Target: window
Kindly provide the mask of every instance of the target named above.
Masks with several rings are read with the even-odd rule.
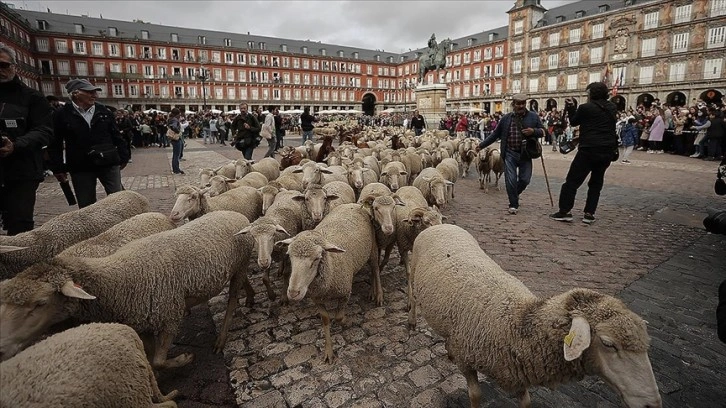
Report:
[[[514,22],[514,34],[517,35],[521,34],[523,33],[524,21],[525,20],[518,20]]]
[[[135,47],[132,45],[126,45],[125,50],[126,50],[125,55],[127,57],[134,57],[135,55]]]
[[[165,66],[159,66],[158,68],[157,66],[158,76],[160,78],[166,78],[167,76],[167,67]]]
[[[474,68],[473,77],[474,79],[478,79],[481,78],[481,67],[476,67]]]
[[[492,57],[492,49],[490,48],[486,48],[484,52],[484,58],[487,59],[491,59]]]
[[[540,57],[532,57],[530,61],[530,71],[535,72],[539,70],[540,68]]]
[[[689,34],[687,31],[686,33],[674,34],[673,39],[673,43],[672,52],[680,52],[687,51],[688,46]]]
[[[530,78],[529,83],[529,91],[532,92],[537,92],[539,89],[539,78]]]
[[[176,33],[171,33],[170,36],[171,42],[177,43],[178,41],[178,34]]]
[[[94,75],[98,77],[102,77],[106,75],[105,63],[94,62]]]
[[[554,69],[558,68],[559,62],[558,54],[553,54],[548,56],[548,68],[550,69]]]
[[[602,72],[601,72],[595,71],[597,72],[590,72],[588,78],[588,83],[597,82],[602,81]]]
[[[513,53],[521,53],[522,51],[522,41],[520,40],[513,42]]]
[[[535,37],[531,39],[530,49],[534,51],[535,50],[539,50],[541,46],[541,37]]]
[[[642,41],[641,48],[641,57],[648,57],[653,56],[655,55],[656,47],[656,38],[651,38],[647,39],[643,39]]]
[[[653,29],[658,27],[659,17],[659,11],[656,11],[645,14],[644,19],[644,28],[645,30],[649,29]]]
[[[218,51],[213,51],[212,54],[212,62],[215,63],[220,63],[221,61],[221,53]]]
[[[684,81],[686,72],[686,62],[678,62],[670,64],[669,79],[670,82],[679,81]]]
[[[70,75],[70,66],[68,61],[57,61],[57,63],[58,71],[59,75]]]
[[[165,60],[167,57],[166,52],[166,48],[160,47],[158,47],[157,50],[157,58],[163,60]]]
[[[113,92],[113,96],[116,97],[123,97],[124,95],[123,89],[123,85],[119,84],[115,84],[112,86]]]
[[[143,67],[144,71],[144,76],[147,78],[153,78],[154,74],[154,71],[152,66],[148,65],[144,65]]]
[[[40,39],[36,39],[36,46],[38,51],[44,52],[48,52],[49,50],[49,43],[48,39],[42,39],[38,38]]]
[[[120,52],[119,47],[117,44],[109,44],[108,47],[110,56],[120,56]]]
[[[557,24],[558,23],[565,21],[565,17],[563,16],[557,16],[555,20]]]
[[[551,33],[548,38],[549,45],[550,47],[554,47],[559,46],[559,40],[560,36],[559,32],[555,32],[557,33]]]
[[[76,74],[79,76],[88,76],[88,67],[87,62],[83,61],[77,61],[76,64]]]
[[[247,82],[246,75],[246,71],[244,70],[238,70],[238,81],[241,82]]]
[[[568,54],[568,66],[570,67],[574,67],[578,65],[579,65],[579,50],[574,50],[576,51],[570,51]]]
[[[604,23],[600,23],[598,24],[594,24],[592,27],[592,39],[598,39],[603,38],[604,34]]]
[[[84,28],[85,27],[81,24],[74,24],[75,29],[75,33],[78,34],[83,34]]]
[[[139,85],[129,85],[129,96],[132,97],[138,97],[139,95]]]
[[[597,64],[602,63],[603,57],[603,47],[594,47],[596,48],[591,48],[590,53],[590,63],[593,64]]]
[[[48,29],[48,25],[47,21],[43,20],[37,20],[37,28],[40,30],[46,30]]]
[[[113,27],[109,27],[108,30],[108,35],[112,37],[116,37],[118,34],[117,28]]]
[[[547,78],[547,91],[556,91],[557,89],[557,76],[551,76]]]
[[[495,82],[495,94],[499,95],[500,94],[502,93],[502,84],[501,82],[497,82],[496,84]]]
[[[674,24],[677,24],[691,21],[691,4],[683,5],[676,8],[674,20]]]
[[[721,74],[722,72],[723,58],[717,58],[715,59],[709,59],[705,60],[704,69],[704,79],[719,79],[723,76]]]
[[[503,74],[503,64],[501,63],[499,63],[495,65],[495,76],[502,76]]]
[[[92,49],[93,55],[100,56],[104,55],[103,54],[103,44],[101,43],[92,43]]]
[[[722,26],[723,27],[717,27],[709,29],[708,36],[707,44],[707,48],[724,47],[725,43],[726,27]]]
[[[726,15],[726,0],[711,0],[711,4],[710,17],[713,17]]]
[[[110,72],[113,73],[121,73],[121,64],[119,63],[111,63],[110,66]]]
[[[67,53],[68,51],[68,46],[66,40],[60,40],[56,39],[55,42],[56,52],[59,53]]]
[[[198,36],[198,44],[202,45],[206,45],[206,36]]]
[[[567,89],[570,90],[577,89],[578,79],[578,78],[577,74],[571,74],[567,76]]]
[[[585,12],[583,11],[577,11],[575,15],[576,18],[580,18],[584,17]]]
[[[503,46],[501,45],[495,47],[495,57],[499,57],[497,58],[503,57]]]
[[[462,55],[458,54],[454,56],[454,65],[460,65],[461,63],[461,56]]]
[[[600,7],[599,5],[598,11],[601,13],[607,12],[609,10],[609,6],[607,5],[601,5]]]
[[[517,79],[516,79],[512,81],[512,92],[517,93],[521,92],[521,80]]]
[[[468,68],[464,70],[463,79],[465,80],[469,80],[471,79],[470,70]]]
[[[73,41],[74,49],[74,53],[77,54],[86,54],[86,49],[85,45],[86,45],[85,41]]]
[[[639,78],[639,84],[643,85],[650,84],[651,84],[653,80],[653,76],[654,68],[653,66],[642,66],[640,67]]]
[[[145,30],[141,30],[141,38],[144,40],[148,40],[149,38],[149,31]]]
[[[575,43],[580,42],[582,29],[580,28],[576,28],[574,29],[570,29],[569,34],[569,42],[571,43]]]
[[[468,52],[464,54],[464,56],[463,60],[464,64],[468,64],[471,63],[471,53]],[[406,71],[408,71],[408,66],[406,66]],[[521,46],[521,41],[520,43],[520,48]]]
[[[476,62],[480,62],[481,60],[481,50],[475,50],[474,52],[473,61]]]
[[[512,73],[515,74],[520,74],[522,71],[522,60],[518,60],[520,59],[516,60],[513,60],[512,63]]]
[[[237,55],[237,64],[243,65],[246,64],[245,54],[239,53]]]
[[[53,82],[43,82],[42,85],[42,90],[44,94],[49,95],[55,94],[55,87]]]

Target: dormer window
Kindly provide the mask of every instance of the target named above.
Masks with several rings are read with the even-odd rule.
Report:
[[[255,44],[254,41],[248,41],[247,43],[247,47],[250,49],[254,49],[255,48]]]
[[[327,54],[327,53],[326,49],[322,48],[320,50],[320,55],[322,56],[326,56]]]
[[[307,46],[303,46],[302,48],[301,46],[301,52],[304,54],[308,54],[308,48]]]
[[[113,27],[109,27],[108,30],[108,35],[112,37],[116,37],[118,35],[118,31],[117,28]]]
[[[359,59],[359,52],[353,52],[353,59]]]
[[[633,5],[635,2],[634,0],[625,0],[624,4],[625,4],[626,7],[629,6]]]
[[[285,44],[281,44],[280,46],[280,50],[283,52],[287,52],[288,50],[288,46]]]
[[[265,42],[259,42],[258,45],[260,50],[264,50],[266,49],[266,45]]]
[[[46,30],[48,29],[48,25],[47,21],[43,20],[37,20],[37,26],[39,30]]]
[[[380,62],[380,55],[375,55],[374,58],[375,61]]]
[[[599,12],[602,13],[609,11],[609,5],[600,5],[598,9]]]
[[[577,11],[575,15],[576,18],[580,18],[584,17],[585,13],[584,11]]]
[[[557,16],[555,20],[557,24],[558,23],[565,21],[565,17],[563,16]]]
[[[84,28],[82,24],[74,24],[75,28],[75,33],[78,34],[83,34],[83,32]]]
[[[489,33],[488,36],[488,41],[494,41],[494,40],[496,37],[496,33]]]
[[[142,30],[141,33],[141,38],[144,40],[148,40],[149,38],[149,31],[145,30]]]
[[[232,40],[229,38],[225,38],[224,41],[224,46],[227,47],[231,47],[232,45]]]
[[[340,50],[339,50],[337,54],[338,54],[338,57],[343,58],[344,56],[344,51]]]
[[[198,44],[202,45],[206,45],[206,37],[204,36],[198,36]]]
[[[474,38],[469,38],[467,41],[467,46],[471,46],[475,44],[476,43],[476,39]]]
[[[393,63],[394,62],[394,58],[393,56],[389,56],[387,59],[389,63]]]
[[[176,33],[171,33],[170,38],[171,36],[171,42],[175,42],[174,43],[178,42],[178,34]]]

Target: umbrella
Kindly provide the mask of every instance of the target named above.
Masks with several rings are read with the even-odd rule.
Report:
[[[143,111],[143,113],[148,114],[152,113],[156,113],[167,114],[167,112],[162,111],[155,109],[148,109],[150,110]]]
[[[197,112],[189,110],[187,110],[186,109],[185,114],[189,115],[190,114],[196,114]]]
[[[350,109],[346,111],[345,112],[345,113],[352,114],[360,114],[363,112],[355,109]]]
[[[213,114],[219,114],[223,112],[220,110],[214,109],[210,109],[210,112]]]
[[[294,109],[284,112],[287,114],[302,114],[303,112],[303,110],[299,109]]]
[[[226,114],[240,114],[240,110],[238,109],[234,109],[236,110],[231,110],[226,112]]]

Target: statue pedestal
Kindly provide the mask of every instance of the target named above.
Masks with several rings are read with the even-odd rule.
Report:
[[[416,96],[417,108],[419,112],[424,118],[426,122],[427,128],[433,130],[438,129],[439,123],[442,117],[446,116],[446,102],[447,84],[431,84],[429,85],[419,85],[416,89]]]

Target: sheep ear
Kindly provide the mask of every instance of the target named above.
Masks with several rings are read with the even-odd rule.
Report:
[[[444,181],[446,185],[454,185],[454,182],[448,181],[450,180],[446,180]]]
[[[339,247],[332,244],[326,243],[323,245],[323,249],[327,251],[327,252],[338,253],[342,253],[346,252],[345,250]]]
[[[276,231],[281,232],[287,235],[287,236],[291,236],[290,235],[281,225],[277,224],[275,225]]]
[[[327,168],[320,168],[321,173],[328,174],[333,174],[333,172]]]
[[[396,194],[394,194],[390,197],[394,200],[395,204],[396,205],[400,206],[404,206],[407,204]]]
[[[251,229],[251,225],[249,225],[245,227],[238,232],[233,235],[235,236],[241,235],[249,233]]]
[[[0,254],[17,251],[20,250],[27,249],[27,247],[12,246],[6,245],[0,245]]]
[[[580,357],[582,354],[590,345],[591,340],[590,327],[589,323],[582,317],[578,316],[573,318],[571,327],[569,333],[563,338],[564,357],[566,361],[571,361]]]
[[[72,298],[85,299],[89,300],[96,299],[96,297],[89,294],[85,291],[78,285],[71,280],[70,280],[65,283],[61,289],[61,293],[66,296]]]
[[[305,201],[305,195],[301,193],[299,193],[295,195],[290,198],[294,201],[297,201],[302,202],[300,201]]]
[[[372,204],[376,197],[373,195],[369,195],[359,201],[362,207],[366,208],[370,208]]]
[[[293,238],[289,238],[284,240],[278,241],[274,244],[277,246],[287,246],[292,242]]]
[[[339,198],[340,197],[336,194],[326,194],[326,201],[329,201],[334,200]]]

